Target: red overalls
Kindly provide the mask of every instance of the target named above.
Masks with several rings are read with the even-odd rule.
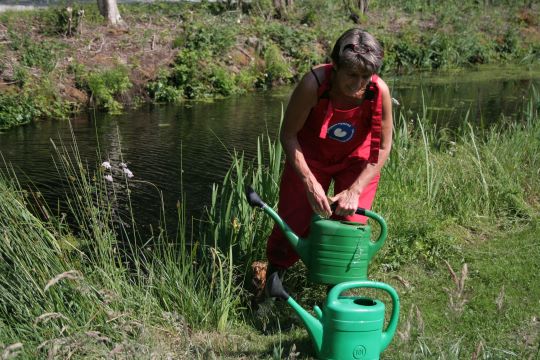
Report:
[[[377,163],[381,137],[382,107],[381,95],[377,83],[378,77],[373,74],[364,100],[361,105],[349,110],[342,110],[334,108],[328,95],[333,66],[327,63],[325,80],[318,88],[318,102],[312,109],[303,127],[297,137],[308,166],[322,187],[327,191],[332,179],[334,180],[334,193],[336,194],[350,187],[369,162]],[[313,212],[308,200],[303,184],[291,165],[287,162],[281,179],[278,210],[280,216],[296,234],[302,237],[307,235]],[[300,258],[278,227],[275,225],[267,244],[267,256],[270,264],[280,268],[288,268]],[[378,173],[359,196],[358,207],[370,209],[375,195],[380,175]],[[359,215],[345,216],[346,221],[365,222],[365,217]]]

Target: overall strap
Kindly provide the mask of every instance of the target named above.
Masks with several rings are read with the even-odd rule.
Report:
[[[321,67],[324,67],[325,71],[324,79],[321,83],[320,81],[313,70],[312,68],[312,71],[316,79],[319,86],[318,89],[317,93],[318,99],[324,98],[323,99],[329,98],[330,82],[333,68],[333,64],[325,64]]]
[[[380,98],[380,92],[377,83],[378,78],[376,74],[374,74],[371,79],[366,92],[365,97],[366,100],[370,101],[371,105],[371,137],[370,152],[368,162],[371,163],[377,163],[378,161],[380,147],[382,135],[382,101]]]
[[[331,77],[333,68],[333,64],[325,64],[325,77],[323,83],[319,85],[318,94],[318,102],[324,101],[322,103],[323,107],[326,100],[325,116],[320,131],[319,138],[326,139],[328,127],[331,119],[334,113],[332,103],[329,98],[330,84]]]
[[[320,88],[321,84],[319,79],[313,68],[309,69],[311,70],[311,72],[315,78],[318,85],[318,88]]]

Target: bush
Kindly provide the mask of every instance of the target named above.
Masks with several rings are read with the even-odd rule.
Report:
[[[114,98],[119,95],[120,95],[129,89],[132,85],[129,79],[127,67],[117,66],[116,68],[102,71],[93,72],[88,75],[85,82],[87,87],[90,92],[94,102],[98,108],[102,108],[113,114],[119,113],[122,109],[122,105]]]
[[[268,83],[278,80],[286,80],[292,78],[292,73],[278,46],[273,43],[269,43],[264,52],[264,58],[265,62],[267,79]]]
[[[212,85],[215,92],[221,95],[226,96],[230,95],[237,92],[237,88],[235,82],[235,76],[224,69],[216,66],[211,68],[209,79]]]
[[[57,44],[49,41],[37,42],[34,41],[26,34],[19,35],[12,31],[9,31],[9,37],[11,42],[10,45],[11,49],[19,53],[20,59],[20,64],[29,67],[34,67],[42,69],[46,72],[50,72],[55,68],[57,59],[60,55],[61,47]]]
[[[24,95],[15,93],[0,93],[0,129],[5,129],[10,127],[29,123],[34,117],[39,117],[41,113],[37,107],[33,103],[32,99]]]
[[[156,102],[161,103],[174,103],[179,101],[182,97],[181,91],[173,86],[169,85],[167,79],[158,79],[158,80],[151,82],[147,85],[147,89],[151,98]]]

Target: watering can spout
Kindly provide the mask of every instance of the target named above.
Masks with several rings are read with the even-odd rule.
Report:
[[[308,246],[307,241],[301,238],[293,232],[293,231],[273,209],[261,200],[260,196],[255,192],[251,186],[247,185],[245,189],[247,199],[249,204],[253,207],[259,207],[265,212],[274,220],[276,224],[284,234],[301,259],[305,262],[308,258]]]
[[[284,289],[277,272],[270,275],[267,281],[268,282],[267,286],[268,296],[275,297],[284,300],[293,308],[303,323],[314,345],[317,355],[321,352],[323,340],[323,326],[321,321],[323,314],[319,307],[315,306],[315,312],[318,318],[314,317],[297,303]]]

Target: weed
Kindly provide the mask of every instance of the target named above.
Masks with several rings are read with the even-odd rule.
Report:
[[[264,52],[264,57],[266,69],[265,70],[265,75],[267,78],[267,82],[271,84],[275,81],[283,80],[287,80],[292,77],[292,73],[285,59],[281,53],[280,49],[274,43],[269,43],[266,48]]]
[[[41,111],[35,106],[31,98],[30,98],[24,94],[20,95],[21,94],[0,93],[0,128],[7,128],[28,123],[41,115]]]
[[[10,46],[12,49],[20,54],[20,64],[29,67],[36,67],[41,69],[47,73],[52,71],[56,66],[57,59],[61,56],[62,47],[57,42],[47,41],[36,42],[27,34],[22,34],[20,35],[10,30],[9,35],[10,41]]]
[[[449,297],[450,307],[455,313],[461,313],[468,301],[465,297],[465,282],[468,277],[468,267],[466,263],[464,263],[461,271],[461,275],[459,277],[452,268],[450,264],[446,260],[444,261],[451,276],[452,281],[456,287],[451,289],[445,287],[444,289],[447,293]]]
[[[228,72],[222,68],[218,67],[211,67],[209,79],[211,83],[215,93],[225,96],[228,96],[236,92],[236,88],[237,89],[234,77]]]
[[[113,114],[119,113],[123,106],[114,98],[121,95],[131,87],[132,85],[129,79],[127,67],[117,66],[116,68],[100,71],[92,72],[88,74],[85,80],[85,84],[91,94],[93,100],[97,107],[102,108]]]

